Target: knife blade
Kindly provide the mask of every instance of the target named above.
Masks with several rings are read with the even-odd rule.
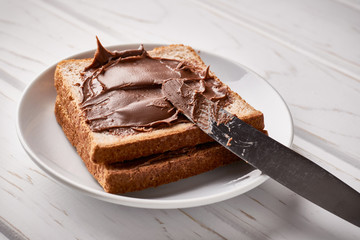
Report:
[[[360,194],[352,188],[310,160],[299,154],[259,131],[225,110],[215,102],[208,99],[203,95],[193,89],[182,80],[177,79],[173,79],[163,83],[162,90],[164,95],[172,104],[201,129],[219,143],[245,161],[289,189],[319,206],[353,224],[360,227]],[[194,100],[194,94],[198,95]],[[196,110],[197,114],[193,114]]]

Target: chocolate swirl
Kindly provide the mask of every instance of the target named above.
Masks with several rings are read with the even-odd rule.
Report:
[[[96,132],[109,131],[115,133],[130,133],[136,131],[149,131],[153,129],[170,125],[180,122],[189,121],[162,95],[161,86],[164,81],[168,81],[172,79],[180,79],[193,82],[201,86],[206,93],[215,98],[222,98],[226,97],[227,93],[221,85],[210,76],[207,69],[205,72],[196,67],[177,60],[151,57],[147,52],[142,45],[137,49],[133,49],[122,51],[116,51],[112,52],[104,48],[97,38],[98,48],[96,52],[92,63],[81,73],[83,81],[81,86],[82,94],[82,101],[81,106],[85,112],[88,124],[92,130]]]

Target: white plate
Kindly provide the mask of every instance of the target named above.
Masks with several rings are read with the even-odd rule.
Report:
[[[218,202],[241,194],[254,188],[265,181],[269,177],[241,162],[227,166],[193,177],[159,187],[122,195],[109,194],[103,191],[87,170],[82,161],[63,133],[54,116],[54,106],[56,94],[53,84],[53,77],[55,69],[55,65],[49,68],[37,77],[25,90],[18,107],[17,129],[19,138],[24,148],[33,161],[48,174],[60,182],[87,195],[106,201],[129,206],[147,208],[178,208],[193,207]],[[263,112],[265,117],[265,124],[270,136],[287,146],[291,146],[293,135],[293,129],[292,120],[288,108],[278,93],[264,80],[246,68],[229,60],[200,50],[201,56],[205,63],[211,66],[211,70],[215,72],[219,78],[237,92],[253,106]],[[69,58],[83,58],[92,57],[95,50],[91,50]],[[137,48],[138,44],[112,46],[110,49],[120,49]],[[150,49],[157,46],[157,44],[145,44],[145,48]]]

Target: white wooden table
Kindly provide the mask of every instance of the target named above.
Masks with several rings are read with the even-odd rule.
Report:
[[[16,106],[23,90],[36,76],[49,66],[70,55],[95,47],[95,34],[100,37],[104,45],[110,45],[139,42],[182,43],[216,53],[243,64],[261,75],[283,96],[291,111],[295,125],[294,149],[330,171],[360,192],[360,2],[356,0],[308,0],[204,1],[200,0],[164,1],[85,1],[81,0],[65,1],[22,1],[0,0],[0,219],[0,239],[180,239],[360,239],[360,229],[329,213],[271,180],[244,194],[229,200],[206,206],[186,209],[166,210],[152,210],[127,207],[108,203],[85,196],[58,183],[49,177],[32,162],[20,145],[15,130]]]

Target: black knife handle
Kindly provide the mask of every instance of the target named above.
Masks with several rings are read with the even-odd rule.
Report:
[[[238,156],[273,179],[305,198],[340,217],[360,227],[360,194],[349,186],[313,162],[264,134],[234,116],[232,120],[224,124],[218,124],[213,121],[211,133],[209,135],[219,142]]]

